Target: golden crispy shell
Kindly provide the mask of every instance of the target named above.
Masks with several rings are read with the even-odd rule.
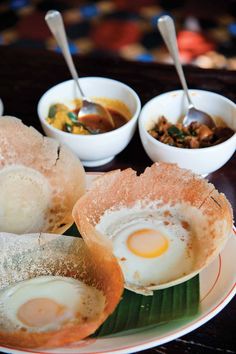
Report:
[[[79,340],[86,337],[94,332],[101,324],[114,310],[119,301],[122,294],[124,285],[123,278],[120,268],[114,256],[112,255],[110,247],[103,243],[99,236],[94,234],[90,237],[87,245],[82,239],[73,237],[50,234],[35,234],[19,235],[17,238],[15,234],[0,233],[0,246],[1,250],[0,267],[0,290],[16,282],[43,275],[57,275],[74,278],[82,281],[88,285],[92,286],[101,291],[105,297],[105,307],[102,313],[98,314],[97,317],[89,319],[83,323],[75,320],[64,324],[58,330],[47,332],[29,332],[25,330],[15,330],[14,332],[4,331],[0,327],[0,344],[20,348],[55,347],[62,346]]]
[[[139,176],[131,169],[127,169],[123,171],[117,170],[107,173],[94,181],[91,188],[76,204],[73,210],[73,216],[82,235],[94,229],[103,214],[108,210],[116,210],[123,206],[129,208],[141,201],[143,205],[150,203],[150,201],[158,201],[157,208],[167,205],[171,208],[179,208],[183,215],[181,216],[182,220],[188,223],[192,229],[193,236],[193,245],[195,257],[193,268],[190,273],[180,279],[182,281],[187,280],[198,272],[207,265],[218,255],[232,231],[232,224],[233,224],[231,207],[225,196],[217,191],[214,186],[201,177],[187,170],[179,168],[177,165],[164,163],[155,163]],[[154,290],[165,286],[161,284],[148,287],[149,290]],[[177,280],[167,286],[176,284],[181,281]],[[140,292],[144,293],[142,288]]]
[[[24,194],[28,194],[25,203],[26,204],[32,201],[32,205],[31,209],[37,209],[37,198],[40,199],[40,193],[44,201],[38,200],[41,210],[40,221],[36,220],[38,215],[31,215],[29,210],[25,213],[32,218],[32,222],[24,228],[17,230],[17,226],[12,230],[4,229],[4,225],[11,224],[7,220],[3,220],[2,225],[0,219],[0,231],[4,231],[17,233],[38,232],[63,233],[73,222],[71,214],[73,206],[77,200],[85,192],[85,175],[84,170],[80,162],[74,154],[64,146],[62,146],[55,140],[44,136],[32,127],[27,127],[17,118],[5,116],[0,118],[0,181],[6,184],[9,178],[15,178],[16,183],[11,185],[18,185],[17,191],[13,188],[9,187],[8,199],[12,200],[13,208],[15,203],[14,198],[24,200]],[[35,195],[30,196],[30,189],[35,183],[34,193],[39,191],[37,196]],[[26,177],[32,181],[27,185]],[[19,212],[23,213],[22,208],[18,208]],[[0,199],[0,201],[3,205],[6,202]],[[23,189],[23,181],[25,189],[21,191],[21,186]],[[21,176],[26,174],[25,179]],[[4,174],[7,175],[4,181]],[[38,190],[42,187],[42,192]],[[6,206],[6,211],[10,208]]]

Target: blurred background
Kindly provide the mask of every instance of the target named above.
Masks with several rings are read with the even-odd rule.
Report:
[[[157,18],[165,13],[172,16],[176,23],[180,53],[182,62],[204,68],[220,68],[236,70],[236,0],[128,0],[105,0],[101,1],[77,0],[14,0],[8,1],[0,0],[0,45],[7,46],[34,48],[59,51],[45,23],[44,18],[46,11],[50,9],[56,9],[62,12],[70,42],[71,53],[89,54],[93,56],[119,56],[129,60],[152,62],[172,63],[156,27]]]

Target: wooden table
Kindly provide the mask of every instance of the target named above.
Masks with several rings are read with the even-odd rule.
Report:
[[[42,132],[37,115],[36,107],[40,96],[50,87],[62,81],[70,78],[68,71],[61,56],[55,53],[35,50],[0,47],[0,97],[4,104],[6,115],[12,115],[22,119],[26,124],[32,125]],[[81,76],[102,76],[120,80],[129,85],[138,93],[143,104],[154,96],[164,92],[180,88],[176,73],[172,66],[152,64],[128,62],[117,59],[92,58],[84,57],[75,57],[76,66]],[[146,354],[163,353],[186,354],[191,353],[236,353],[235,329],[236,309],[236,303],[233,299],[221,313],[204,325],[191,333],[164,345],[141,352]],[[224,95],[234,101],[236,100],[236,72],[230,72],[218,70],[204,70],[187,67],[185,71],[189,87],[215,91]],[[110,163],[102,167],[87,170],[100,171],[106,171],[116,168],[132,167],[140,172],[147,166],[151,165],[151,161],[146,155],[141,145],[138,134],[136,134],[129,146]],[[224,192],[232,204],[235,218],[236,206],[236,155],[222,168],[208,177],[220,191]]]

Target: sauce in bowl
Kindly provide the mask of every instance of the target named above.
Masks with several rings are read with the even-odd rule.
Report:
[[[47,119],[46,119],[49,124],[56,128],[68,133],[77,134],[88,135],[95,134],[99,134],[113,130],[118,128],[126,124],[131,117],[131,114],[127,106],[122,102],[118,100],[114,100],[105,98],[94,99],[94,100],[104,105],[111,115],[114,122],[114,128],[99,116],[95,115],[89,115],[83,118],[83,122],[78,121],[78,114],[82,104],[82,101],[77,99],[73,101],[67,105],[59,103],[56,103],[50,106]]]

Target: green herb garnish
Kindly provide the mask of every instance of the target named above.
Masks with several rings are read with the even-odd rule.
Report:
[[[191,131],[191,135],[193,136],[197,136],[197,135],[196,131]]]
[[[53,106],[50,106],[49,110],[49,114],[47,115],[51,118],[54,118],[57,112],[56,105],[51,105]]]
[[[100,130],[98,129],[92,129],[88,127],[84,124],[78,121],[78,118],[76,114],[72,112],[68,112],[67,115],[69,117],[73,124],[79,127],[81,127],[86,130],[91,134],[99,134],[100,132]]]
[[[185,134],[175,126],[173,125],[171,126],[167,129],[167,130],[170,136],[179,140],[183,140],[185,136]]]
[[[72,131],[72,125],[71,125],[67,123],[65,123],[65,131],[71,133]]]
[[[78,118],[76,114],[72,112],[68,112],[67,115],[73,123],[77,124],[78,122]]]

